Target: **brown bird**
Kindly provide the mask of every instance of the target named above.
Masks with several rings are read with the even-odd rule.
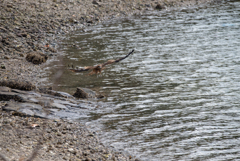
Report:
[[[73,69],[69,69],[70,71],[75,72],[79,72],[92,70],[89,74],[89,75],[96,74],[101,74],[102,70],[106,68],[105,66],[110,64],[118,62],[123,60],[133,53],[134,52],[134,48],[132,51],[125,56],[115,60],[109,60],[105,63],[96,65],[97,66],[87,66],[83,68],[75,69],[71,68]]]

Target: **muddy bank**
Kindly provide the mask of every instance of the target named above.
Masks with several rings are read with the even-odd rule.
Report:
[[[8,112],[21,109],[26,112],[28,100],[35,100],[22,90],[38,90],[41,86],[43,71],[43,63],[54,57],[60,55],[57,51],[58,45],[58,41],[64,34],[77,29],[83,29],[109,19],[127,16],[133,14],[140,14],[150,10],[162,10],[174,7],[179,7],[197,5],[205,3],[212,3],[212,1],[206,0],[178,0],[167,0],[163,1],[155,0],[127,0],[123,1],[115,0],[97,0],[99,1],[77,0],[68,1],[62,0],[33,0],[29,1],[13,0],[0,0],[0,80],[3,86],[20,89],[21,91],[16,90],[9,94],[10,99],[0,99],[0,126],[1,130],[0,137],[0,152],[7,158],[11,160],[25,160],[33,154],[35,148],[38,152],[36,155],[37,160],[135,160],[134,157],[121,154],[105,147],[97,138],[94,133],[89,132],[87,128],[79,123],[73,123],[59,119],[45,119],[41,114],[37,118],[20,111],[16,112]],[[22,97],[26,99],[23,104],[17,99]],[[36,107],[41,103],[31,102]],[[11,82],[25,82],[19,85]],[[40,95],[38,99],[44,98],[42,94],[36,93]],[[58,100],[59,98],[53,97],[52,100]],[[24,84],[30,85],[26,89]],[[65,107],[58,104],[59,108]],[[42,106],[42,111],[47,107]],[[50,101],[51,105],[55,102]],[[46,100],[41,102],[47,102]],[[15,108],[16,110],[10,110]]]

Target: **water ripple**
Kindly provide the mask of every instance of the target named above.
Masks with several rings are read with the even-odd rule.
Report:
[[[93,32],[78,32],[67,39],[64,44],[74,44],[79,45],[81,49],[66,47],[61,48],[66,55],[63,62],[77,66],[86,66],[101,63],[109,59],[115,59],[124,55],[132,49],[136,49],[135,53],[120,63],[115,64],[107,68],[101,76],[87,76],[83,74],[64,73],[59,85],[60,90],[72,93],[77,86],[93,88],[107,95],[100,108],[96,109],[91,115],[88,125],[98,132],[103,142],[120,149],[124,149],[145,160],[240,160],[240,87],[239,83],[240,77],[240,41],[239,1],[227,2],[221,5],[204,8],[197,8],[149,13],[141,17],[115,21],[100,25],[94,28]]]

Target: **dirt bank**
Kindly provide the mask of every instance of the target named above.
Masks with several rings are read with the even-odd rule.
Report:
[[[78,29],[83,29],[96,24],[113,18],[124,17],[134,14],[139,14],[151,10],[162,10],[174,7],[186,7],[195,5],[215,3],[213,0],[24,0],[0,0],[0,85],[9,86],[12,88],[18,88],[22,90],[34,90],[41,86],[41,78],[44,73],[42,63],[59,54],[57,50],[59,37],[71,31]],[[120,152],[116,152],[105,147],[97,138],[94,133],[89,132],[85,126],[78,123],[72,123],[62,120],[50,120],[25,116],[10,112],[3,111],[1,107],[4,107],[12,101],[0,100],[0,153],[10,160],[24,160],[31,156],[31,154],[37,158],[36,160],[129,160],[135,160],[134,157],[121,154]],[[24,88],[25,86],[12,83],[13,82],[23,82],[29,88]],[[37,154],[33,153],[35,148]]]

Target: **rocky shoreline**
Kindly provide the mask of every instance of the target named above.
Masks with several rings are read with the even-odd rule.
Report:
[[[148,11],[155,10],[162,10],[174,7],[187,7],[195,5],[215,3],[219,1],[205,0],[123,0],[69,0],[28,0],[24,1],[18,0],[0,0],[0,86],[6,86],[11,88],[1,88],[0,93],[0,160],[34,160],[66,160],[139,160],[132,156],[123,154],[110,149],[101,144],[96,135],[88,130],[86,126],[79,123],[72,122],[61,119],[46,119],[40,116],[32,116],[18,110],[27,103],[35,105],[41,105],[39,100],[45,96],[41,90],[42,78],[44,74],[44,62],[61,54],[57,50],[59,41],[63,35],[72,31],[79,29],[83,30],[90,26],[103,22],[110,19],[124,17],[136,14],[143,14]],[[57,101],[63,97],[58,95],[51,98]],[[38,99],[29,96],[34,93],[39,96]],[[69,96],[64,99],[76,101],[76,99]],[[23,97],[24,104],[16,98]],[[60,103],[59,108],[67,105]],[[47,106],[40,106],[44,109]],[[25,92],[29,90],[31,94]],[[34,103],[34,99],[39,101]]]

